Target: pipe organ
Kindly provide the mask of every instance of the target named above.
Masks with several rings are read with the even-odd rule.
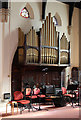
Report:
[[[41,32],[41,62],[43,63],[50,64],[54,64],[58,63],[58,40],[57,33],[55,25],[54,27],[53,17],[51,17],[51,13],[49,13],[49,14],[46,18],[46,19],[42,25]]]
[[[24,53],[25,49],[24,51],[24,44],[25,36],[22,30],[20,29],[22,28],[18,28],[18,59],[19,63],[24,63],[25,56]]]
[[[65,64],[63,65],[67,64],[65,65],[70,65],[70,41],[69,43],[64,33],[63,34],[61,38],[59,36],[60,33],[56,31],[56,26],[54,25],[53,18],[51,15],[51,13],[49,13],[47,17],[46,15],[46,21],[45,19],[42,25],[42,28],[40,28],[39,35],[32,26],[32,28],[31,28],[29,32],[25,35],[24,34],[20,28],[18,29],[19,33],[19,38],[18,49],[18,53],[19,63],[30,64],[34,63],[42,65],[44,64],[44,65],[46,64],[55,65],[59,66]]]
[[[33,28],[32,26],[32,30],[31,28],[28,34],[27,32],[26,39],[26,63],[38,63],[38,54],[39,56],[38,51],[38,36],[36,32]]]
[[[68,57],[69,53],[68,55],[69,49],[69,42],[68,42],[66,37],[64,33],[63,34],[60,41],[60,50],[61,48],[60,53],[61,51],[60,56],[60,63],[63,64],[68,64],[69,58]]]

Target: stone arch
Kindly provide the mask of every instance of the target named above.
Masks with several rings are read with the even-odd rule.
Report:
[[[12,70],[12,65],[15,54],[18,46],[18,44],[16,44],[13,51],[11,58],[10,65],[11,65],[10,67]]]

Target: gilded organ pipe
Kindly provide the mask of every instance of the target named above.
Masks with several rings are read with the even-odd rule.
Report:
[[[26,43],[27,47],[26,54],[26,62],[29,63],[38,63],[38,49],[37,51],[38,45],[38,36],[36,32],[32,26],[32,30],[31,28],[28,34],[27,32],[26,39]]]
[[[56,27],[54,26],[53,17],[51,17],[51,13],[49,13],[47,17],[46,15],[46,19],[42,25],[42,26],[41,30],[42,28],[41,33],[42,37],[41,38],[41,46],[43,46],[42,49],[41,55],[42,63],[51,64],[57,63],[58,61],[57,62],[58,57],[58,53],[57,55],[58,51],[59,50],[57,50],[53,47],[59,47],[58,46],[58,44],[57,45],[57,46],[55,46],[55,43],[59,43],[58,42],[58,40],[57,36]]]

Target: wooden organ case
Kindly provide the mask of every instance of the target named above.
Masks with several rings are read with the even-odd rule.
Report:
[[[55,26],[53,21],[53,17],[51,17],[51,13],[49,13],[47,17],[46,15],[46,19],[42,25],[42,27],[39,32],[36,32],[34,28],[32,27],[29,32],[25,35],[24,34],[20,28],[18,29],[19,31],[19,45],[18,54],[19,62],[20,64],[24,62],[24,64],[37,64],[37,63],[42,65],[47,64],[45,65],[49,64],[54,66],[55,64],[55,66],[66,65],[66,66],[70,65],[70,41],[69,43],[64,33],[63,34],[61,38],[59,36],[60,33],[56,31],[56,26]]]
[[[18,64],[16,65],[13,64],[12,69],[12,83],[14,83],[15,84],[16,77],[17,79],[18,82],[18,78],[21,82],[22,85],[22,81],[26,80],[31,78],[32,76],[35,83],[41,83],[42,78],[44,78],[46,83],[55,84],[56,87],[61,87],[61,73],[64,68],[68,66],[70,66],[70,43],[67,39],[65,34],[64,32],[61,38],[60,37],[60,33],[56,31],[56,27],[53,21],[53,17],[51,17],[51,13],[49,13],[47,17],[46,15],[46,21],[45,19],[42,25],[42,27],[37,33],[33,26],[27,34],[24,34],[20,27],[19,29],[18,27],[18,40],[19,38],[18,45],[18,50],[17,48],[18,54]],[[48,68],[48,71],[45,72],[42,72],[43,69],[45,69],[45,67]],[[15,72],[17,71],[22,74],[21,75]],[[19,77],[14,76],[19,75]],[[46,73],[47,72],[47,75],[45,75]],[[44,75],[45,77],[42,76]],[[14,89],[17,90],[19,89]],[[13,89],[12,92],[14,91]],[[17,70],[14,70],[15,69]]]
[[[22,30],[20,29],[22,28],[18,28],[18,59],[20,64],[24,64],[25,56],[25,49],[24,44],[25,36]]]

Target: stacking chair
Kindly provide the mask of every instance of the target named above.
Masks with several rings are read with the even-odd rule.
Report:
[[[32,88],[26,88],[26,98],[31,98],[32,100],[37,99],[37,95],[32,93],[35,92],[30,89]],[[32,101],[32,103],[33,103],[33,102]]]
[[[76,88],[78,89],[74,91],[76,95],[76,97],[75,102],[78,103],[78,107],[79,105],[79,88]]]
[[[72,102],[72,106],[73,106],[73,102],[75,97],[75,93],[71,93],[67,94],[67,91],[65,87],[62,87],[62,93],[64,97],[66,97],[67,102],[69,99],[69,102]]]
[[[37,95],[38,99],[39,106],[38,111],[43,110],[48,110],[46,109],[42,109],[40,108],[40,104],[43,98],[43,100],[44,100],[46,96],[45,95],[41,93],[39,88],[35,88],[34,90],[34,94]]]
[[[37,110],[39,110],[33,106],[32,105],[32,104],[37,102],[37,95],[33,94],[34,92],[35,91],[31,90],[31,88],[26,88],[26,98],[30,100],[30,105],[32,109],[33,112],[33,108]]]
[[[28,108],[29,108],[29,112],[30,110],[30,100],[25,100],[23,99],[24,97],[22,93],[23,92],[17,91],[15,91],[14,94],[14,100],[18,102],[20,109],[20,113],[22,113],[22,111]]]
[[[34,95],[35,95],[40,98],[45,98],[45,95],[40,93],[40,89],[39,88],[35,88],[34,91]]]
[[[62,87],[62,94],[65,96],[71,97],[71,98],[75,96],[72,94],[67,94],[67,91],[65,87]]]

